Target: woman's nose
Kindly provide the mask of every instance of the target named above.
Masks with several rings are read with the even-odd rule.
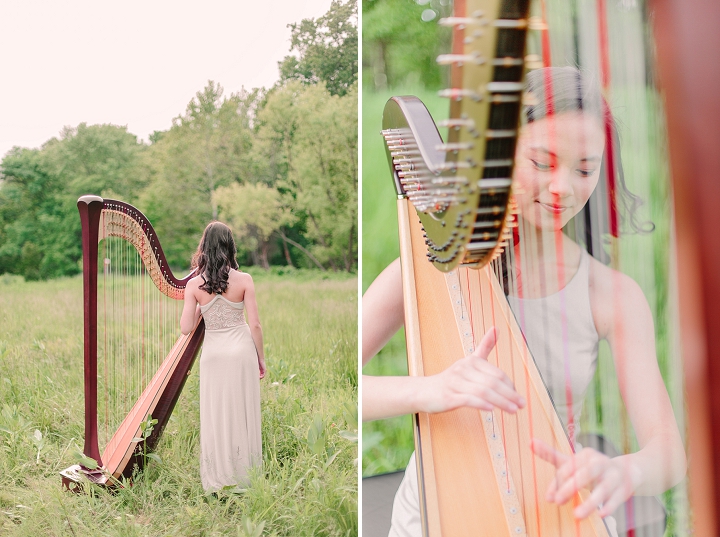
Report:
[[[571,171],[562,166],[557,168],[551,173],[551,177],[548,186],[548,191],[553,194],[561,198],[571,195],[573,191],[572,186],[572,182]]]

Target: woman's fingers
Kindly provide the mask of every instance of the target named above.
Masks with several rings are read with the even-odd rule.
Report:
[[[572,498],[575,493],[584,488],[590,488],[602,472],[596,467],[582,466],[578,465],[575,472],[562,480],[558,476],[556,479],[559,485],[555,493],[554,502],[558,504],[563,504]]]
[[[555,477],[548,487],[546,497],[547,501],[559,504],[567,503],[581,489],[593,489],[583,503],[574,509],[575,518],[585,518],[598,509],[601,517],[607,516],[617,509],[633,493],[628,487],[623,485],[623,479],[627,479],[620,466],[607,456],[587,447],[573,456],[563,454],[539,439],[533,439],[531,445],[533,451],[538,457],[554,465],[557,469]]]
[[[542,440],[535,438],[533,438],[531,442],[531,448],[534,454],[541,458],[543,460],[550,463],[557,468],[561,467],[565,463],[572,458],[556,450]],[[557,493],[558,481],[556,476],[551,482],[546,493],[546,500],[550,502],[554,502],[556,491]]]
[[[605,501],[599,511],[599,514],[602,518],[610,515],[624,503],[628,498],[627,494],[623,492],[622,488],[618,488],[612,494],[609,499]]]
[[[455,363],[441,374],[426,378],[435,388],[427,393],[434,393],[423,407],[427,412],[442,412],[465,406],[486,410],[496,408],[513,413],[526,405],[525,400],[517,393],[511,380],[502,370],[486,361],[497,340],[497,331],[492,327],[482,338],[475,351]]]
[[[582,504],[575,508],[574,513],[575,517],[579,519],[585,518],[591,514],[603,504],[607,500],[610,495],[610,487],[604,482],[597,485]]]
[[[586,479],[592,480],[596,478],[603,472],[609,461],[609,458],[590,449],[584,449],[570,458],[557,468],[556,478],[560,490],[569,482],[572,482],[580,477],[583,478],[583,487],[587,483]],[[577,474],[582,471],[581,476]]]
[[[552,464],[557,468],[570,459],[570,456],[564,454],[556,450],[542,440],[535,438],[533,438],[531,442],[531,447],[534,453],[542,459]]]
[[[456,408],[460,406],[469,406],[485,410],[491,410],[496,407],[509,412],[517,412],[518,406],[512,399],[490,387],[472,379],[460,379],[454,387],[452,397],[452,406]],[[466,401],[470,399],[475,401],[475,404],[468,405]]]
[[[459,367],[454,378],[451,382],[451,390],[456,393],[469,394],[481,398],[503,410],[514,412],[525,406],[525,401],[515,390],[511,383],[509,385],[499,378],[497,374],[486,369],[480,370],[469,367]],[[497,368],[486,363],[486,368]]]
[[[494,347],[497,341],[497,331],[495,327],[491,327],[484,335],[476,349],[471,354],[471,356],[476,356],[484,360],[487,360],[487,358]]]

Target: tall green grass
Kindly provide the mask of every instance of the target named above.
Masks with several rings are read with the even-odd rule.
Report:
[[[83,445],[84,403],[83,399],[82,282],[80,278],[28,283],[16,277],[0,276],[0,536],[167,536],[260,535],[295,536],[357,536],[357,279],[306,271],[284,274],[255,274],[258,302],[266,343],[268,373],[262,384],[263,467],[254,472],[245,492],[219,494],[219,498],[204,495],[199,476],[199,402],[197,364],[192,372],[156,451],[162,462],[150,462],[145,473],[136,477],[131,487],[113,492],[93,487],[83,495],[61,491],[59,471],[74,463],[72,452]]]

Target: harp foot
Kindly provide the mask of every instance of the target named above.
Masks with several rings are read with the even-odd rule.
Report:
[[[63,489],[75,492],[81,492],[82,488],[81,483],[88,482],[102,486],[108,486],[109,478],[102,469],[90,470],[80,465],[73,465],[60,472],[62,479],[62,483]]]

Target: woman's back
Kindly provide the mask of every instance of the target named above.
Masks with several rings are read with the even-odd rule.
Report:
[[[228,275],[228,282],[227,289],[220,296],[231,302],[240,303],[244,301],[245,297],[245,293],[249,285],[252,281],[248,274],[232,269],[231,269]],[[196,289],[195,293],[198,302],[202,307],[208,304],[217,296],[199,288],[205,283],[203,276],[197,276],[189,281]]]

